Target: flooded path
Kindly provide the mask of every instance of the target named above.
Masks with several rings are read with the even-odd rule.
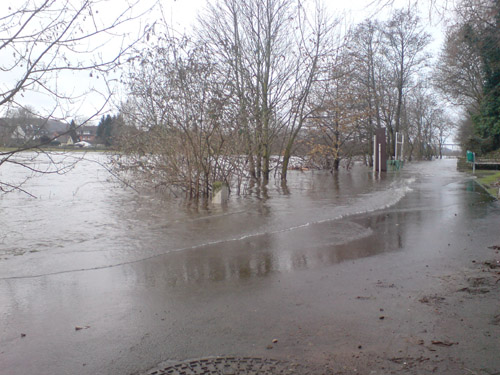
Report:
[[[496,238],[488,223],[500,217],[498,204],[479,192],[467,176],[455,171],[455,160],[411,164],[404,171],[375,178],[368,169],[360,167],[334,175],[322,172],[291,173],[287,193],[273,184],[244,198],[231,197],[228,206],[197,210],[118,187],[97,162],[103,155],[91,155],[66,175],[49,175],[29,180],[24,188],[39,198],[35,199],[17,192],[0,197],[0,374],[130,374],[143,372],[163,361],[222,355],[293,357],[305,355],[320,362],[327,348],[348,345],[350,335],[374,341],[381,333],[364,326],[365,312],[352,304],[373,297],[373,288],[396,285],[395,279],[402,287],[419,288],[430,285],[427,279],[408,274],[409,267],[446,267],[470,261],[463,240],[474,241],[474,247],[488,248]],[[2,178],[21,178],[16,171],[2,170]],[[272,353],[267,349],[274,338],[280,338]],[[360,315],[352,327],[353,311]]]
[[[338,219],[391,206],[401,199],[410,189],[415,176],[393,175],[380,179],[374,178],[368,169],[359,167],[333,175],[327,172],[291,173],[287,195],[280,188],[271,184],[266,188],[254,191],[250,197],[232,197],[227,207],[213,207],[203,210],[191,210],[172,201],[163,201],[152,195],[140,195],[130,190],[125,191],[109,181],[109,175],[97,162],[105,156],[91,154],[66,175],[46,175],[28,181],[24,188],[35,195],[37,200],[18,193],[3,196],[0,201],[2,234],[0,238],[1,279],[40,276],[82,270],[111,267],[172,253],[211,247],[239,247],[249,245],[265,250],[272,262],[272,270],[294,269],[295,259],[305,257],[312,262],[316,261],[305,247],[314,237],[313,246],[345,243],[370,234],[369,230],[350,222],[331,224]],[[22,172],[1,169],[4,176]],[[256,258],[249,263],[269,261]]]

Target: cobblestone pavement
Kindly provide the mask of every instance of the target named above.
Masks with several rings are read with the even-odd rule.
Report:
[[[312,375],[325,374],[325,371],[319,371],[303,365],[291,362],[278,360],[255,358],[219,357],[201,359],[188,361],[149,371],[146,375],[196,375],[200,374],[235,375],[251,374],[254,375],[276,374],[297,375]]]

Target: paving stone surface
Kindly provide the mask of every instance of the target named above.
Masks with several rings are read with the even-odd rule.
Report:
[[[222,357],[214,357],[183,362],[165,367],[152,370],[147,373],[147,375],[199,375],[197,374],[238,375],[248,374],[255,375],[279,374],[286,375],[315,375],[321,373],[303,365],[291,362],[270,359],[252,358]]]

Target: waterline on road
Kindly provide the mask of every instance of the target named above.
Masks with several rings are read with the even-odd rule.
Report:
[[[175,201],[162,200],[152,195],[139,195],[121,188],[109,180],[109,176],[98,160],[105,155],[93,154],[87,156],[90,160],[81,160],[68,174],[43,176],[29,180],[27,188],[40,198],[32,199],[19,193],[4,195],[1,200],[3,235],[0,240],[0,280],[26,278],[116,267],[156,258],[172,253],[224,246],[241,247],[244,242],[260,241],[265,238],[273,242],[291,237],[293,232],[300,232],[294,237],[311,236],[303,231],[309,227],[333,226],[336,221],[390,207],[398,202],[411,191],[416,177],[410,174],[390,174],[377,178],[366,168],[358,166],[349,171],[342,170],[335,174],[325,172],[289,173],[289,194],[284,194],[271,184],[259,196],[232,197],[227,208],[213,207],[207,210],[193,213]],[[347,230],[329,239],[331,245],[342,244],[370,234],[366,227],[361,235],[357,229]],[[3,169],[3,175],[18,172]],[[288,250],[279,245],[281,254]]]

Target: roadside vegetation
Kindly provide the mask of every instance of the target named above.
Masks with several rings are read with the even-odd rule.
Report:
[[[394,9],[386,20],[366,20],[356,25],[345,25],[342,19],[333,17],[318,3],[281,0],[223,0],[211,2],[200,16],[195,32],[189,35],[178,35],[164,19],[156,24],[152,42],[138,47],[128,73],[129,95],[120,112],[126,127],[140,131],[132,142],[128,139],[117,147],[125,153],[115,159],[116,167],[139,181],[150,181],[154,187],[166,187],[194,199],[210,197],[215,182],[222,181],[237,191],[243,191],[245,184],[265,184],[273,176],[285,186],[292,156],[303,158],[299,168],[317,168],[335,171],[355,160],[371,165],[372,161],[372,139],[377,128],[386,128],[389,157],[394,155],[396,133],[403,134],[406,141],[406,159],[417,160],[442,156],[445,141],[453,129],[453,123],[443,108],[435,91],[428,83],[431,77],[428,48],[431,41],[416,7]]]
[[[500,197],[499,193],[500,185],[500,171],[494,170],[480,170],[476,172],[476,176],[478,177],[477,182],[492,196],[496,198]]]
[[[459,125],[458,137],[464,151],[471,150],[481,157],[500,148],[500,2],[491,0],[469,0],[459,2],[457,7],[454,21],[448,28],[445,45],[441,53],[441,61],[437,70],[437,86],[449,101],[462,109],[463,115]]]

